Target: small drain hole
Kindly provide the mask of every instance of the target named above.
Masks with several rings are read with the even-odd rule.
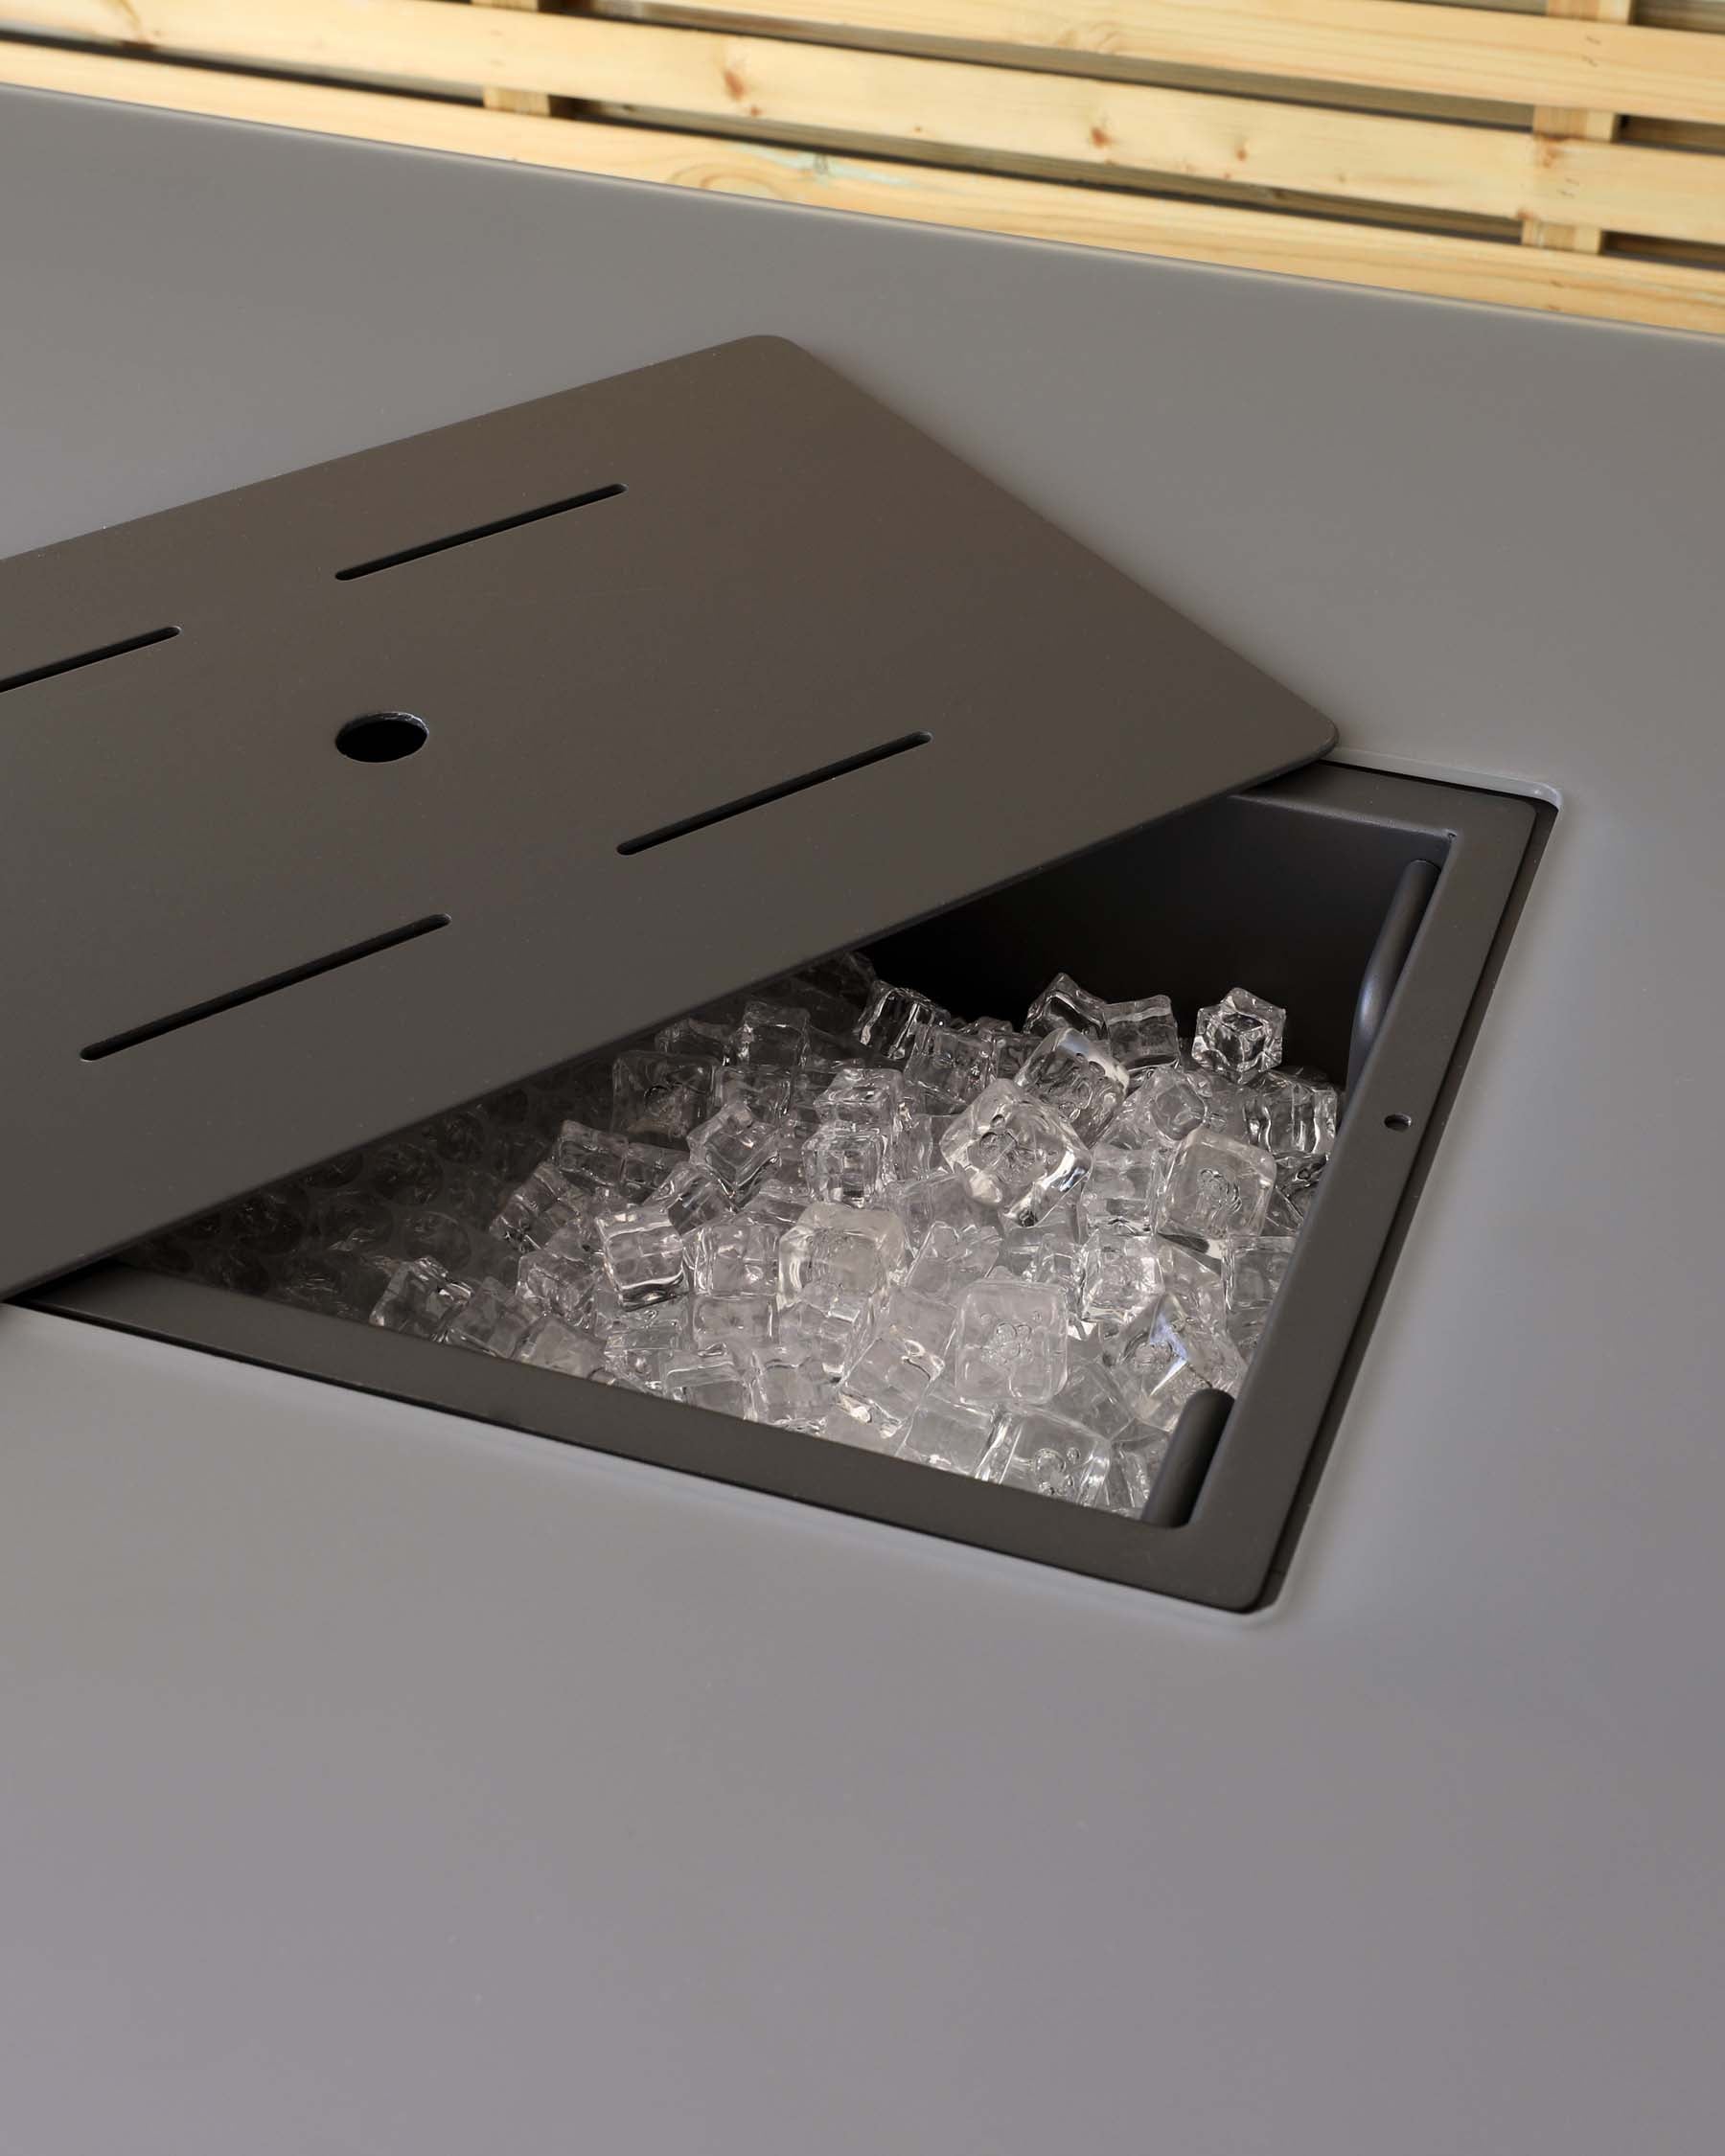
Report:
[[[1408,1132],[1412,1126],[1412,1119],[1407,1113],[1393,1112],[1387,1115],[1384,1120],[1386,1129],[1397,1132]]]
[[[428,728],[419,717],[403,712],[379,712],[356,718],[342,726],[335,737],[335,745],[345,757],[367,764],[385,763],[410,756],[423,746],[428,737]]]

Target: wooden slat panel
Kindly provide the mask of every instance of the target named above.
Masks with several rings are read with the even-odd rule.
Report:
[[[1610,141],[1618,134],[1619,121],[1617,114],[1570,106],[1539,105],[1534,110],[1532,131],[1536,137],[1551,139],[1578,138],[1593,141]],[[1532,218],[1523,224],[1524,242],[1597,255],[1603,245],[1604,234],[1600,226],[1559,223]],[[1554,17],[1622,23],[1630,20],[1634,0],[1547,0],[1547,13]]]
[[[1410,0],[1107,0],[1092,8],[1078,0],[673,0],[679,16],[747,19],[765,26],[819,25],[896,35],[1171,61],[1219,70],[1534,104],[1563,104],[1676,118],[1713,117],[1690,108],[1694,97],[1716,98],[1725,81],[1725,49],[1696,54],[1686,42],[1692,31],[1592,25],[1503,11],[1497,0],[1466,9]],[[1653,0],[1642,12],[1703,29],[1725,28],[1725,0]],[[1699,66],[1703,81],[1680,84],[1676,78]]]
[[[1577,141],[1537,144],[1527,134],[1085,80],[1077,78],[577,17],[520,14],[419,0],[260,0],[238,15],[220,0],[125,0],[132,27],[215,52],[326,69],[388,62],[398,69],[417,51],[437,76],[659,108],[698,121],[712,116],[866,135],[913,146],[923,141],[1223,181],[1520,220],[1534,218],[1707,242],[1725,241],[1725,198],[1714,164],[1682,152]],[[22,0],[40,21],[83,18],[104,0]]]
[[[483,103],[491,109],[528,115],[548,116],[552,108],[549,95],[541,91],[525,91],[508,88],[488,87],[483,92]],[[540,7],[540,0],[472,0],[472,4],[480,7],[512,9],[525,12],[537,12]]]
[[[1387,289],[1512,305],[1604,319],[1725,333],[1725,278],[1707,270],[1608,256],[1593,257],[987,175],[846,160],[690,136],[527,116],[97,55],[0,42],[0,80],[325,132],[908,219],[1248,268],[1277,270]]]
[[[1422,0],[1112,0],[1099,37],[1105,49],[1264,73],[1725,124],[1725,42],[1705,34],[1433,6]],[[490,85],[566,92],[571,65],[605,67],[612,36],[671,36],[677,33],[583,18],[477,10],[436,0],[0,0],[0,23],[323,70],[395,73],[416,57],[426,75]],[[796,0],[797,8],[834,15],[915,14],[922,34],[978,35],[1000,45],[1080,39],[1072,0]],[[760,0],[763,11],[785,7],[788,0]]]

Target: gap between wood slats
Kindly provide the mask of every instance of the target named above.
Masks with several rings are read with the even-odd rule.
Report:
[[[1512,245],[917,166],[858,161],[676,134],[531,116],[36,45],[0,42],[0,81],[310,130],[954,227],[1101,247],[1180,261],[1281,272],[1385,289],[1507,305],[1601,319],[1725,333],[1725,278],[1708,269],[1607,255],[1581,258]]]

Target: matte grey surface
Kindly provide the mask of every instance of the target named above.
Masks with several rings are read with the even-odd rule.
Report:
[[[1177,2148],[1207,2156],[1712,2153],[1721,2103],[1718,1648],[1725,1357],[1714,1264],[1724,758],[1716,669],[1717,346],[602,187],[14,98],[0,102],[2,544],[22,547],[717,337],[767,329],[797,336],[1342,720],[1345,756],[1549,785],[1565,804],[1281,1600],[1263,1619],[1227,1619],[18,1311],[0,1316],[1,2132],[34,2156],[571,2147],[752,2156]]]
[[[12,823],[0,860],[0,1000],[15,1037],[0,1067],[0,1294],[67,1270],[256,1186],[1205,799],[1320,756],[1335,731],[1318,713],[785,339],[755,336],[703,351],[0,562],[0,795]],[[345,725],[382,711],[424,721],[411,761],[354,762],[336,751]],[[647,846],[637,843],[834,766],[841,774]],[[66,660],[172,625],[175,635],[65,671]],[[1064,770],[1050,785],[1048,715],[1057,711]],[[914,757],[858,762],[895,741]]]

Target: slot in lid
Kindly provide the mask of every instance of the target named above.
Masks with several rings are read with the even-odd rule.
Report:
[[[0,562],[0,925],[1,1294],[63,1272],[273,1179],[836,949],[866,940],[1184,808],[1322,755],[1334,729],[1307,704],[794,345],[764,336],[732,342]]]

